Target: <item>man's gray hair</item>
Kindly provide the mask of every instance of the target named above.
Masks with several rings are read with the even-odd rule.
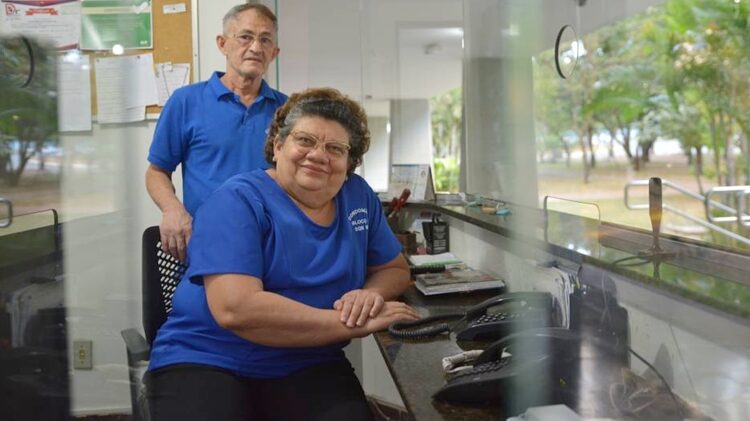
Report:
[[[243,3],[245,4],[240,4],[233,7],[226,13],[222,20],[222,26],[225,34],[230,21],[236,19],[239,14],[248,10],[253,10],[260,15],[270,20],[273,24],[275,31],[278,31],[278,20],[274,13],[265,5],[257,3]]]

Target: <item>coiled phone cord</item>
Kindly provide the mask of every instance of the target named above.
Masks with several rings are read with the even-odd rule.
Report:
[[[432,337],[444,333],[449,333],[453,327],[444,321],[459,319],[463,319],[466,313],[452,313],[450,314],[432,316],[414,321],[409,321],[395,322],[388,327],[388,331],[391,336],[395,338],[406,339],[422,339]]]

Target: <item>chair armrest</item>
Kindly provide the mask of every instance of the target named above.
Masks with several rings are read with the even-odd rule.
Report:
[[[121,335],[125,342],[129,361],[135,362],[140,361],[148,361],[150,353],[150,346],[142,335],[134,328],[121,330]]]

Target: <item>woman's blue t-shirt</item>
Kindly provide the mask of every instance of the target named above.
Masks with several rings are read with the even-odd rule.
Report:
[[[321,226],[309,219],[271,177],[263,170],[255,170],[231,178],[209,197],[197,212],[189,248],[189,268],[173,296],[173,309],[164,325],[159,330],[151,352],[150,369],[185,363],[202,364],[224,368],[243,376],[255,378],[272,378],[283,377],[308,366],[343,358],[342,349],[346,342],[321,347],[279,348],[252,343],[219,326],[210,314],[202,281],[204,275],[228,273],[247,274],[261,279],[264,289],[317,308],[331,309],[335,301],[348,291],[363,287],[368,267],[385,264],[397,256],[401,247],[387,224],[378,197],[361,177],[351,174],[336,197],[336,216],[331,226]]]

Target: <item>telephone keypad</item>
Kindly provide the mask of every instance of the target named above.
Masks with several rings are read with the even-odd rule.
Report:
[[[486,314],[481,316],[473,322],[470,325],[475,326],[487,323],[491,323],[501,321],[505,321],[514,320],[522,316],[520,313],[496,313],[492,314]]]
[[[510,356],[499,360],[496,360],[474,366],[472,369],[456,374],[453,378],[455,379],[461,377],[470,376],[485,373],[497,371],[503,368],[509,364],[511,360]]]

